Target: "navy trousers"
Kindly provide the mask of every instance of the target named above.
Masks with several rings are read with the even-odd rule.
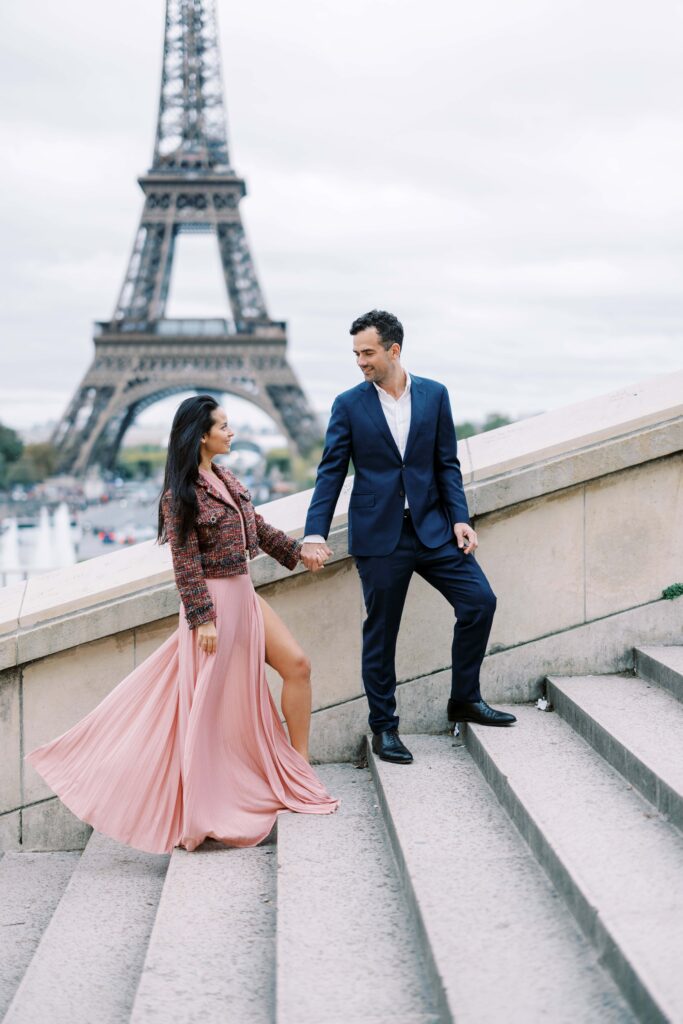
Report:
[[[356,556],[355,560],[362,585],[367,616],[363,626],[362,677],[369,705],[369,725],[374,734],[398,727],[395,694],[396,685],[395,654],[399,627],[410,580],[414,571],[438,590],[452,606],[456,617],[452,646],[452,679],[451,696],[459,700],[476,701],[480,699],[479,672],[486,648],[496,606],[496,598],[482,570],[472,555],[463,555],[455,539],[436,549],[428,549],[421,544],[408,517],[404,523],[398,546],[389,556]]]

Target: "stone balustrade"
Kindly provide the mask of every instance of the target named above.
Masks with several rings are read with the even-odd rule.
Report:
[[[539,695],[545,676],[629,670],[634,644],[682,643],[683,601],[662,600],[662,589],[683,579],[683,376],[683,372],[653,378],[606,395],[534,417],[460,442],[459,452],[470,510],[480,539],[478,557],[498,597],[498,609],[482,674],[482,692],[489,701],[531,701]],[[148,542],[0,589],[0,849],[61,849],[82,847],[90,830],[70,814],[23,759],[24,753],[64,731],[82,717],[176,628],[178,604],[168,548]],[[342,490],[329,542],[335,557],[315,576],[300,567],[292,574],[263,555],[250,565],[255,585],[286,622],[312,658],[314,689],[312,755],[318,761],[351,760],[359,754],[367,713],[360,672],[363,605],[359,580],[346,547],[350,477]],[[446,729],[445,706],[449,688],[452,610],[435,591],[415,577],[409,591],[398,650],[399,707],[405,732],[438,732]],[[311,492],[303,492],[260,507],[266,520],[300,537]],[[277,699],[279,683],[273,676],[269,681]]]

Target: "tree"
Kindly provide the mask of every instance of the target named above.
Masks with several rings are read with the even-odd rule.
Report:
[[[487,414],[483,422],[478,423],[471,421],[466,421],[456,424],[456,434],[458,439],[462,440],[468,437],[476,435],[480,433],[496,429],[514,422],[512,419],[501,413],[495,412]]]
[[[514,421],[502,413],[493,412],[488,414],[487,415],[482,426],[482,431],[488,431],[496,429],[500,427],[508,425]]]
[[[0,487],[6,487],[8,482],[8,475],[10,468],[21,456],[23,448],[23,444],[17,432],[11,428],[0,424]]]
[[[20,456],[9,468],[7,474],[7,483],[12,484],[32,485],[43,481],[54,473],[57,465],[58,455],[57,449],[50,442],[43,442],[25,445]]]
[[[470,421],[464,421],[456,424],[456,434],[458,439],[461,440],[474,435],[479,432],[478,426],[474,423]]]

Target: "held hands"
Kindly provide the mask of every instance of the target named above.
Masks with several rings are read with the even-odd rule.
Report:
[[[453,528],[458,546],[466,555],[472,553],[478,546],[478,540],[476,532],[469,524],[463,523],[456,523]]]
[[[331,550],[325,543],[313,542],[308,542],[303,544],[301,549],[300,558],[306,568],[313,572],[319,571],[332,554]]]
[[[198,645],[200,650],[208,654],[215,654],[217,645],[217,634],[215,622],[210,621],[196,626],[197,639]]]

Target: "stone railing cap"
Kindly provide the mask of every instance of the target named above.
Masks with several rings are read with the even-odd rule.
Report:
[[[608,394],[530,418],[469,439],[461,448],[465,483],[478,482],[622,436],[651,425],[683,415],[683,370],[676,373],[658,376]],[[85,609],[172,581],[173,577],[169,548],[150,541],[32,578],[28,582],[0,588],[0,636]],[[308,490],[261,505],[259,510],[267,521],[294,536],[301,536],[312,491]],[[349,476],[343,487],[333,521],[335,527],[345,524],[353,478]]]

